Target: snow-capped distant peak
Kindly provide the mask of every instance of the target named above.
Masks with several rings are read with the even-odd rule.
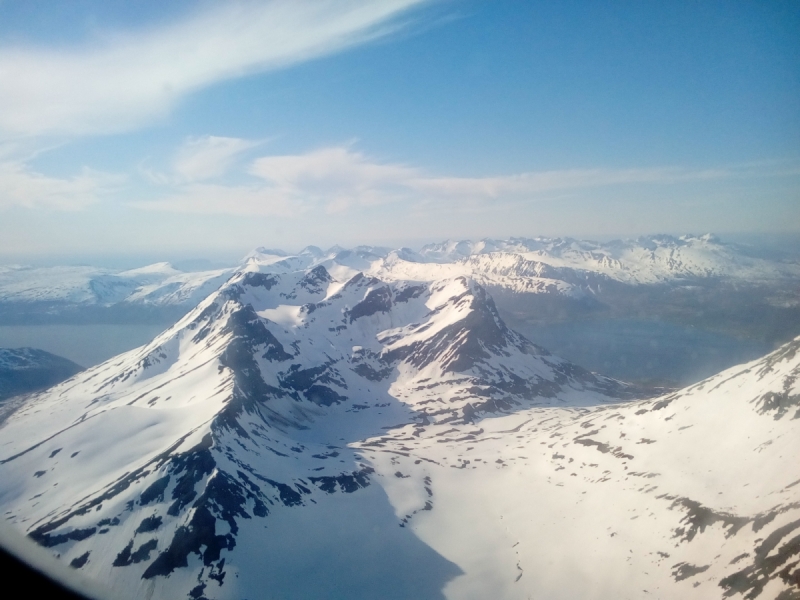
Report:
[[[182,272],[177,270],[168,262],[160,262],[138,268],[127,270],[119,273],[119,276],[134,278],[142,276],[148,276],[152,275],[162,277],[168,277]]]
[[[299,255],[309,255],[315,258],[321,258],[325,254],[323,250],[318,247],[313,245],[309,245],[304,248],[300,251]]]

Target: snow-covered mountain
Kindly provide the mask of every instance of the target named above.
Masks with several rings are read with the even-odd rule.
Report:
[[[0,401],[13,396],[46,388],[61,382],[82,370],[82,367],[65,358],[35,348],[0,348]]]
[[[474,280],[462,276],[433,281],[384,280],[340,267],[335,275],[312,254],[307,266],[296,268],[302,258],[263,253],[152,343],[86,371],[51,389],[4,408],[0,417],[0,507],[7,521],[81,571],[132,597],[165,598],[627,598],[792,597],[798,593],[800,506],[800,388],[800,338],[765,358],[659,399],[626,402],[637,390],[587,372],[535,346],[503,324],[490,296]]]
[[[386,283],[359,273],[347,281],[335,280],[322,266],[277,276],[252,269],[241,273],[149,345],[97,366],[58,386],[7,409],[4,426],[0,431],[0,499],[6,519],[74,565],[125,587],[155,586],[157,597],[181,597],[200,584],[218,588],[227,572],[244,577],[232,556],[247,553],[253,542],[240,542],[239,533],[251,527],[269,528],[270,519],[253,522],[283,508],[318,506],[332,511],[339,501],[327,498],[369,487],[371,470],[348,445],[405,423],[471,423],[486,414],[500,414],[535,405],[583,406],[613,401],[632,393],[624,384],[593,375],[546,352],[507,328],[498,317],[491,298],[477,284],[462,278],[426,284]],[[230,575],[228,586],[205,594],[228,597],[237,586]]]
[[[125,302],[152,305],[183,305],[191,308],[216,289],[233,273],[233,268],[199,272],[184,273],[175,269],[168,263],[157,263],[144,267],[120,272],[88,266],[74,267],[50,267],[0,266],[0,303],[35,303],[109,306]]]

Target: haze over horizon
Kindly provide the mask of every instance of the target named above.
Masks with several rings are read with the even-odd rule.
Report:
[[[83,1],[60,7],[41,2],[0,2],[0,260],[137,256],[232,260],[260,244],[294,251],[307,245],[413,245],[453,238],[569,236],[604,239],[653,233],[780,234],[789,239],[800,233],[800,7],[794,2],[643,5],[568,3],[395,0],[367,6],[357,2],[179,2],[170,4]]]

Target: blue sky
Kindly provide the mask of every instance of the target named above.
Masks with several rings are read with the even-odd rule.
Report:
[[[446,238],[564,235],[599,238],[661,232],[800,232],[800,5],[796,2],[520,2],[456,0],[202,2],[90,1],[0,0],[0,256],[5,262],[52,256],[133,255],[170,258],[237,256],[256,244],[296,249],[308,244],[416,245]]]

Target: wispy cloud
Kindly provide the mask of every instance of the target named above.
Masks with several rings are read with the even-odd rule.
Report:
[[[5,162],[0,164],[0,209],[7,209],[13,206],[41,209],[76,210],[82,209],[96,202],[103,196],[117,189],[125,180],[124,176],[113,175],[85,169],[79,174],[68,178],[55,178],[36,172],[22,162]]]
[[[353,206],[375,205],[408,197],[410,190],[407,182],[418,176],[417,170],[403,165],[379,163],[347,147],[332,147],[317,150],[301,155],[268,156],[257,159],[250,168],[250,173],[266,181],[269,189],[291,201],[321,206],[330,212],[337,212]]]
[[[130,198],[136,196],[148,198],[126,202],[129,206],[145,210],[191,214],[213,214],[243,216],[297,217],[311,214],[338,213],[356,209],[404,202],[407,210],[424,213],[452,210],[483,211],[502,206],[520,206],[556,195],[593,194],[593,190],[635,185],[665,186],[685,183],[770,177],[791,177],[800,172],[796,164],[776,163],[754,163],[711,169],[694,169],[679,167],[616,169],[602,168],[535,171],[493,177],[462,177],[430,175],[423,169],[403,164],[376,160],[348,145],[321,148],[302,154],[263,156],[245,163],[243,157],[262,142],[235,138],[206,136],[187,139],[176,153],[170,170],[159,172],[140,167],[139,171],[147,185],[144,189],[126,178],[85,169],[71,178],[54,178],[35,171],[22,161],[0,162],[0,207],[19,206],[72,210],[85,208],[104,196]]]
[[[516,195],[521,194],[534,195],[551,191],[639,183],[666,184],[694,180],[714,179],[728,176],[732,174],[727,170],[704,170],[670,167],[661,168],[627,169],[572,169],[531,172],[499,177],[469,178],[459,177],[424,177],[409,181],[408,185],[420,191],[436,195],[450,196],[495,198],[504,195]]]
[[[0,131],[7,135],[74,134],[108,133],[130,130],[165,116],[178,101],[187,94],[220,81],[258,72],[273,70],[332,53],[382,37],[400,27],[397,19],[404,11],[424,0],[382,0],[378,3],[355,0],[276,0],[260,2],[242,0],[214,5],[178,23],[140,32],[109,33],[79,47],[58,49],[11,47],[0,48]]]
[[[250,185],[226,185],[217,183],[195,182],[190,185],[171,185],[168,193],[159,200],[137,202],[133,205],[145,209],[194,213],[211,213],[241,215],[281,216],[298,216],[312,209],[328,212],[341,212],[353,207],[382,204],[403,199],[414,200],[415,192],[407,183],[419,176],[419,170],[401,165],[379,163],[348,147],[329,147],[298,155],[263,156],[252,162],[247,171],[254,179]],[[242,140],[223,145],[235,149],[247,146]],[[169,184],[169,177],[154,177],[151,173],[150,180]]]
[[[210,136],[204,136],[188,139],[178,152],[173,163],[173,170],[178,177],[185,181],[200,181],[222,176],[228,171],[236,159],[244,152],[258,145],[260,143],[237,138]]]
[[[633,169],[574,169],[531,172],[491,177],[448,177],[428,175],[421,169],[401,164],[377,161],[346,145],[319,149],[304,154],[265,156],[254,160],[246,171],[257,179],[247,187],[200,183],[174,187],[163,199],[136,204],[141,208],[182,212],[297,216],[313,209],[337,213],[352,208],[406,201],[410,207],[425,205],[479,207],[489,201],[518,202],[534,201],[549,194],[636,184],[663,185],[763,175],[765,167],[746,166],[714,169],[694,169],[675,167]]]

